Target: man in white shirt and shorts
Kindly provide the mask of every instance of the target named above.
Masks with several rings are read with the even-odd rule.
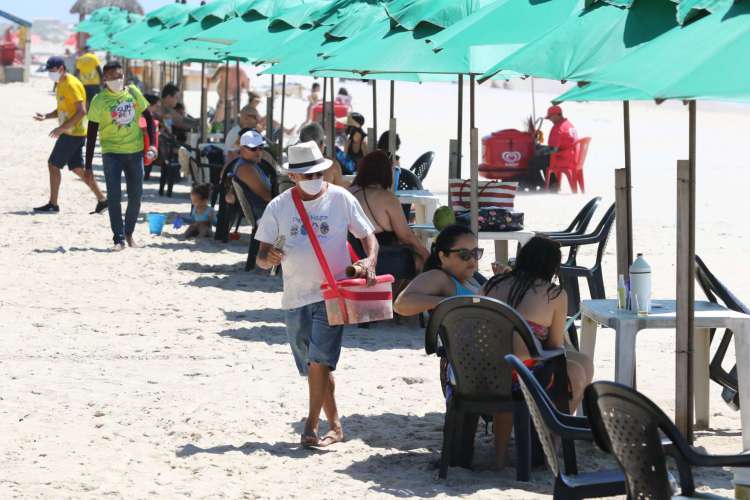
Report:
[[[340,355],[343,327],[329,325],[321,290],[325,278],[292,197],[293,190],[298,192],[335,280],[344,279],[346,267],[352,263],[346,242],[348,231],[360,240],[368,257],[358,263],[367,270],[368,281],[373,280],[378,248],[373,227],[354,196],[346,190],[324,181],[323,175],[333,162],[323,157],[316,143],[312,141],[289,147],[289,162],[284,169],[296,186],[273,199],[268,205],[260,221],[256,237],[260,244],[257,260],[258,267],[266,269],[282,263],[284,288],[282,301],[291,348],[300,375],[307,376],[309,391],[309,411],[301,441],[304,447],[323,447],[342,441],[344,437],[335,399],[334,371]],[[325,412],[330,431],[322,437],[318,438],[318,428],[321,409]],[[282,238],[284,242],[282,249],[274,247]]]

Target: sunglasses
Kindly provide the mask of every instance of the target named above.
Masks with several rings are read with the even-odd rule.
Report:
[[[241,146],[247,150],[254,152],[255,152],[261,149],[261,147],[257,147]]]
[[[445,252],[446,254],[456,253],[461,260],[467,262],[473,258],[474,260],[478,261],[482,258],[483,254],[483,249],[478,247],[473,249],[462,248],[456,249],[451,249]]]

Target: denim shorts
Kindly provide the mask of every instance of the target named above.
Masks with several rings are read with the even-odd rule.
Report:
[[[83,148],[85,144],[86,138],[81,136],[72,136],[67,134],[63,134],[58,137],[48,160],[49,164],[61,169],[68,165],[71,170],[77,168],[83,168],[84,164],[83,153]]]
[[[331,370],[335,370],[341,351],[343,326],[329,326],[325,305],[323,301],[285,311],[285,316],[288,336],[293,355],[300,375],[307,376],[309,363],[327,365]]]

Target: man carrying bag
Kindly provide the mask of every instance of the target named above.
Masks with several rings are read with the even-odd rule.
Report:
[[[335,399],[334,371],[340,355],[343,327],[329,325],[321,288],[326,279],[306,228],[311,226],[334,279],[343,279],[351,260],[347,245],[347,233],[350,232],[361,241],[367,257],[357,263],[367,270],[368,281],[374,282],[378,248],[373,228],[355,197],[344,189],[324,181],[323,174],[333,163],[323,157],[317,145],[312,141],[289,147],[289,162],[283,169],[296,186],[273,199],[268,205],[260,221],[256,237],[260,244],[257,262],[258,267],[265,269],[281,264],[283,268],[284,291],[282,301],[291,348],[300,375],[307,376],[309,392],[309,411],[301,441],[304,447],[328,446],[344,439]],[[330,431],[321,438],[317,437],[321,409],[325,412]],[[299,209],[295,203],[295,197],[301,202]]]

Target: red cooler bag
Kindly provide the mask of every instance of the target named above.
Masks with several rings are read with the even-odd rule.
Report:
[[[365,279],[351,279],[336,281],[327,262],[296,187],[292,191],[293,201],[307,233],[321,268],[326,278],[326,283],[321,285],[326,308],[329,325],[337,325],[356,324],[393,318],[392,299],[392,285],[394,278],[390,275],[376,276],[376,284],[368,287]]]

